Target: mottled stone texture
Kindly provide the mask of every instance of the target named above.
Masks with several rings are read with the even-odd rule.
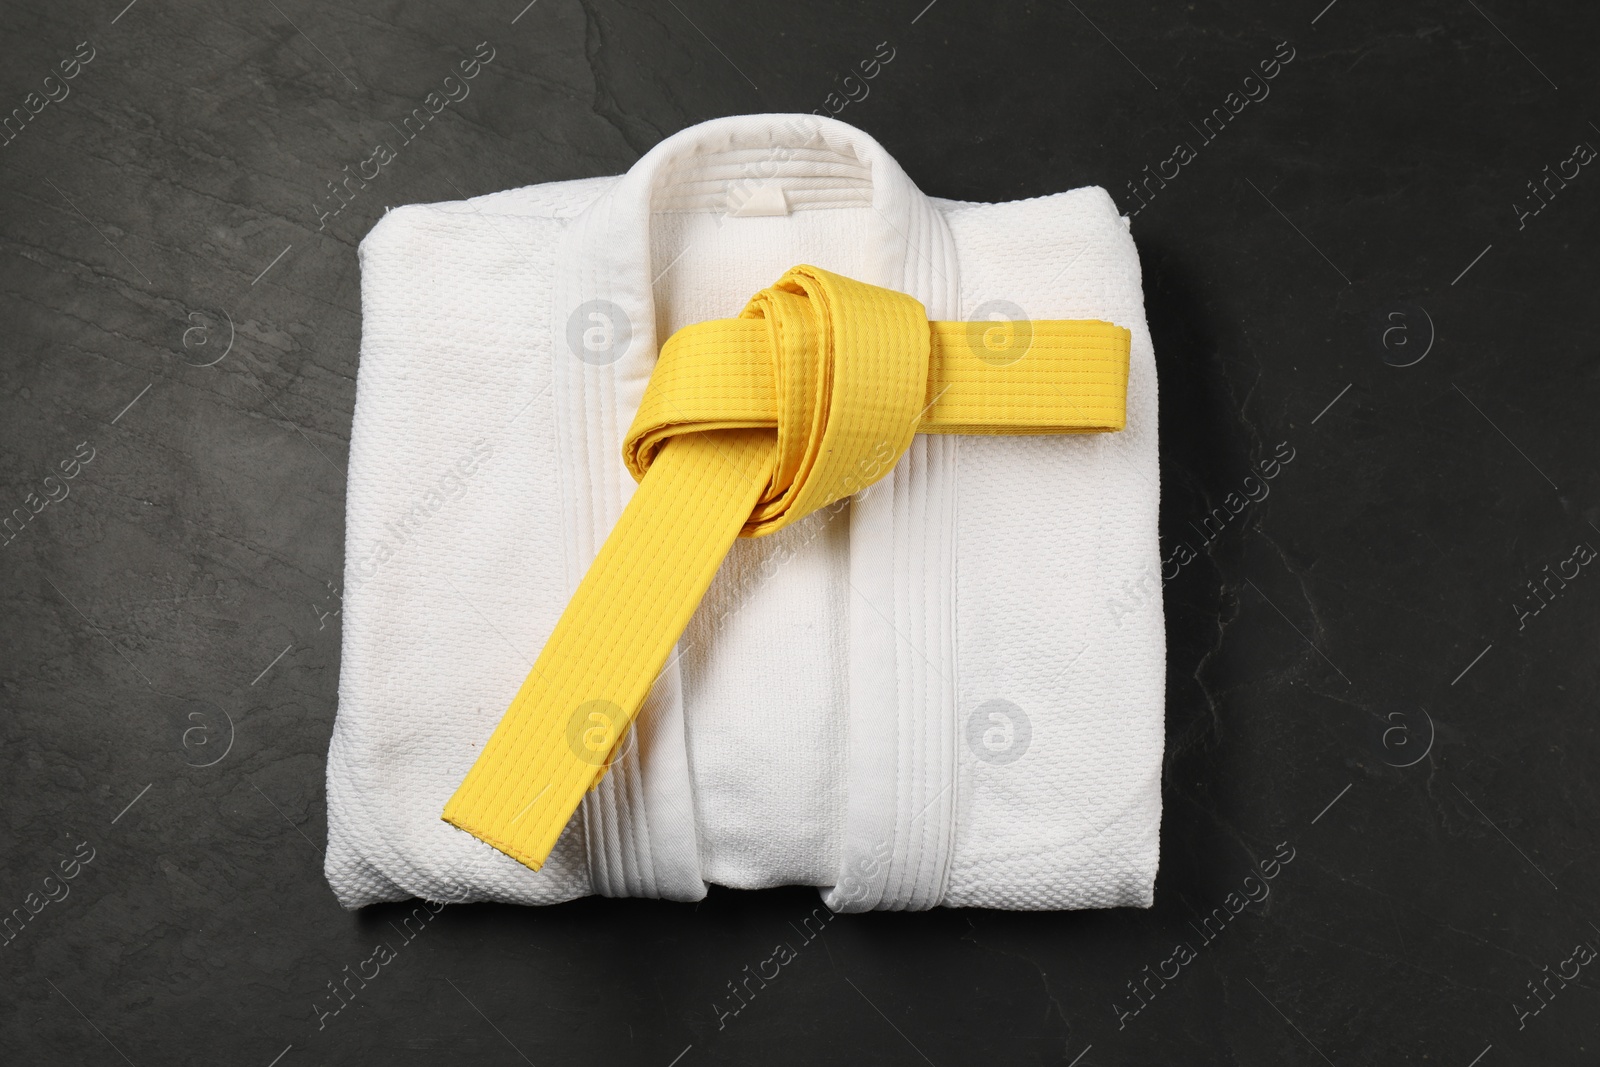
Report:
[[[1574,3],[1066,3],[739,4],[725,0],[321,3],[7,2],[0,9],[0,114],[12,115],[0,156],[0,489],[13,524],[0,557],[0,908],[17,909],[0,956],[0,1059],[9,1064],[676,1063],[1549,1064],[1589,1062],[1600,1036],[1585,942],[1598,947],[1595,706],[1600,579],[1584,561],[1600,541],[1593,241],[1597,223],[1595,11]],[[388,206],[623,170],[660,137],[718,114],[829,109],[878,137],[931,195],[997,201],[1101,183],[1135,216],[1162,379],[1165,584],[1170,650],[1163,865],[1154,910],[1061,914],[965,912],[839,916],[806,941],[814,892],[715,893],[698,907],[598,899],[540,911],[489,906],[343,913],[322,880],[323,762],[337,695],[343,490],[360,326],[356,243]],[[483,41],[493,61],[337,215],[327,194]],[[765,966],[780,941],[797,952],[740,1010],[728,986]],[[885,41],[894,59],[859,78]]]

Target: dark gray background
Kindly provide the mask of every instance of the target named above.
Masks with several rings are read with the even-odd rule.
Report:
[[[1536,614],[1528,586],[1600,540],[1593,252],[1600,178],[1585,166],[1535,217],[1529,182],[1599,139],[1593,6],[1501,0],[1017,4],[946,0],[867,4],[506,0],[454,3],[4,2],[0,113],[9,114],[85,39],[96,56],[0,153],[0,483],[4,512],[55,496],[1,551],[0,909],[21,908],[80,842],[95,856],[0,952],[0,1059],[16,1064],[677,1063],[1437,1064],[1456,1067],[1593,1062],[1600,1037],[1593,967],[1565,985],[1578,942],[1600,946],[1595,829],[1598,578],[1583,569]],[[1153,911],[1041,914],[950,911],[841,917],[722,1029],[711,1005],[817,904],[814,891],[714,892],[699,906],[597,899],[554,908],[450,907],[320,1031],[313,1004],[392,932],[400,906],[343,913],[322,879],[323,763],[336,703],[345,467],[360,331],[357,243],[386,207],[624,170],[659,138],[715,115],[837,107],[847,75],[886,41],[896,56],[838,116],[878,137],[930,195],[1000,201],[1100,183],[1132,211],[1130,182],[1186,141],[1199,152],[1134,220],[1161,376],[1164,550],[1199,553],[1165,582],[1170,658],[1162,865]],[[447,111],[322,233],[313,204],[482,40],[496,50],[467,100]],[[1296,858],[1209,944],[1194,927],[1283,841]],[[1285,40],[1296,58],[1210,143],[1193,128]],[[1283,441],[1296,458],[1209,543],[1199,527]],[[1130,987],[1184,941],[1198,955],[1136,1015]],[[95,451],[70,481],[44,482],[81,443]]]

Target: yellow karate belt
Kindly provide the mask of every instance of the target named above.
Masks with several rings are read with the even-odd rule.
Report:
[[[737,536],[765,536],[874,483],[891,470],[917,433],[993,435],[1094,433],[1124,427],[1130,336],[1128,329],[1100,321],[929,321],[921,303],[908,295],[799,265],[753,298],[738,317],[688,325],[667,339],[624,444],[624,461],[639,484],[502,719],[443,813],[443,819],[536,870],[542,865],[583,797],[599,780]]]

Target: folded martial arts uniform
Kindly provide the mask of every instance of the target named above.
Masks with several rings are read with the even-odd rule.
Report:
[[[622,176],[563,182],[388,212],[362,243],[363,340],[350,453],[341,696],[328,762],[328,880],[345,907],[410,897],[548,904],[590,894],[699,900],[709,883],[745,888],[814,884],[836,910],[972,906],[1037,910],[1150,904],[1158,857],[1164,656],[1159,553],[1156,376],[1133,241],[1110,196],[1095,187],[1025,201],[984,205],[925,197],[877,142],[850,126],[815,116],[763,115],[713,120],[666,139]],[[665,339],[686,325],[730,317],[797,263],[915,297],[933,320],[1100,320],[1128,333],[1125,427],[1117,432],[1035,436],[918,435],[882,480],[771,535],[736,541],[610,765],[538,870],[441,819],[636,488],[622,448]]]

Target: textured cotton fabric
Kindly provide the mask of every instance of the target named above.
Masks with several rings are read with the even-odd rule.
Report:
[[[1158,851],[1164,652],[1157,537],[1156,380],[1133,243],[1110,198],[1098,187],[996,206],[926,198],[874,140],[836,120],[782,115],[717,119],[669,137],[622,176],[552,184],[389,212],[361,244],[364,328],[350,464],[341,700],[328,762],[328,880],[346,907],[408,897],[550,904],[589,893],[698,900],[711,882],[730,886],[817,885],[835,909],[936,907],[1067,908],[1150,904]],[[616,760],[537,873],[440,820],[440,812],[487,739],[633,489],[620,449],[662,340],[686,323],[728,317],[797,262],[912,294],[933,318],[1105,319],[1133,331],[1126,428],[1121,433],[1054,437],[918,437],[890,475],[869,490],[772,536],[736,543]]]

